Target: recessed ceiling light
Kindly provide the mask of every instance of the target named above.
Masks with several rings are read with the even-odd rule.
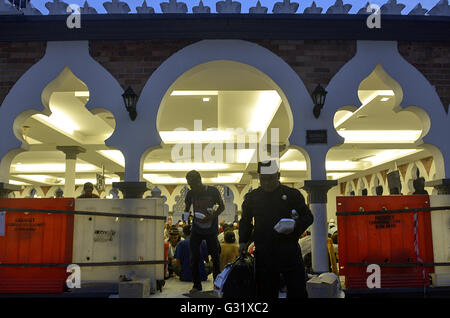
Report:
[[[209,102],[210,100],[210,98],[208,97],[204,97],[203,100],[203,102]]]
[[[384,97],[379,100],[383,102],[390,100],[389,99],[391,98],[387,97]]]
[[[218,91],[207,91],[209,90],[203,91],[198,91],[180,90],[176,90],[171,93],[171,96],[194,96],[201,95],[212,96],[216,96],[218,95]]]

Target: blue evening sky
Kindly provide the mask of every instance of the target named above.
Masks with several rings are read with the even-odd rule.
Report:
[[[407,14],[410,10],[414,8],[416,4],[420,2],[424,8],[429,10],[437,4],[440,0],[398,0],[397,2],[407,5],[401,14]],[[387,2],[389,0],[343,0],[344,4],[351,4],[352,6],[350,13],[355,13],[364,6],[368,2],[381,5]],[[103,3],[110,0],[88,0],[89,5],[95,8],[98,13],[107,13],[103,6]],[[49,13],[44,3],[51,1],[49,0],[31,0],[31,3],[45,15]],[[248,13],[250,7],[256,6],[257,0],[241,0],[241,13]],[[335,3],[336,0],[315,0],[318,7],[322,7],[323,9],[322,13],[325,13],[328,8]],[[303,13],[304,9],[312,4],[313,0],[291,0],[291,2],[296,2],[300,4],[297,13]],[[162,2],[168,2],[168,0],[147,0],[147,5],[153,7],[157,13],[161,13],[160,4]],[[136,7],[142,4],[144,0],[122,0],[128,4],[132,13],[136,13]],[[282,2],[282,0],[260,0],[262,6],[268,7],[268,13],[272,13],[273,4],[277,2]],[[198,5],[199,0],[183,0],[187,5],[189,14],[192,12],[192,7]],[[204,5],[210,7],[212,12],[216,12],[216,0],[203,0]],[[85,0],[62,0],[69,4],[76,4],[83,6]]]

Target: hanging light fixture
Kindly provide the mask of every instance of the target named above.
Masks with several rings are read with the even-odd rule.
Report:
[[[133,121],[136,119],[137,115],[136,106],[138,97],[135,93],[131,87],[128,87],[122,95],[125,105],[126,109],[128,112],[131,120]]]
[[[320,116],[321,109],[323,108],[325,101],[327,93],[323,87],[319,84],[318,84],[314,90],[312,94],[312,98],[314,103],[313,113],[316,119]]]

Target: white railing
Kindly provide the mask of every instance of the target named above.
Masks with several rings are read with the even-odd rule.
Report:
[[[386,3],[379,7],[381,14],[400,15],[418,15],[441,16],[450,16],[450,9],[449,0],[438,0],[435,6],[430,9],[423,8],[419,1],[414,8],[408,12],[403,12],[406,5],[398,2],[402,0],[386,0]],[[199,1],[198,5],[192,7],[190,12],[186,3],[178,0],[168,0],[164,1],[158,1],[162,14],[173,13],[185,14],[190,13],[201,14],[214,14],[213,10],[209,6],[205,6],[201,0]],[[34,7],[30,0],[0,0],[0,15],[43,15],[40,11]],[[95,8],[90,6],[86,0],[82,7],[65,2],[61,0],[53,0],[45,3],[50,15],[67,15],[78,10],[82,14],[99,14]],[[310,6],[303,10],[303,14],[348,14],[353,5],[344,3],[345,0],[335,0],[335,3],[326,10],[320,7],[313,0]],[[271,12],[274,14],[302,14],[299,11],[299,3],[291,0],[282,0],[274,4]],[[241,2],[232,0],[216,1],[215,13],[224,13],[247,14],[241,10]],[[117,0],[112,0],[102,3],[107,14],[127,14],[131,12],[129,5],[125,1]],[[269,8],[261,5],[260,1],[255,1],[255,6],[249,8],[248,14],[269,14]],[[156,14],[155,9],[147,4],[146,0],[144,0],[141,6],[136,7],[136,14]],[[358,14],[369,14],[373,12],[369,0],[368,4],[355,13]],[[152,3],[157,3],[157,0],[153,0]]]

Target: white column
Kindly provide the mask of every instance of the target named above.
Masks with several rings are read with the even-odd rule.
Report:
[[[76,159],[67,159],[66,157],[65,179],[64,196],[67,197],[74,197],[75,195],[75,188],[76,168]]]
[[[77,146],[57,146],[57,149],[65,153],[66,157],[65,179],[64,196],[66,198],[70,197],[74,197],[75,193],[76,166],[77,154],[87,152],[84,148]]]
[[[315,273],[329,272],[328,242],[327,219],[326,204],[320,203],[313,203],[309,206],[314,217],[314,221],[312,226],[311,235],[311,244],[312,268]]]
[[[312,241],[311,251],[313,272],[318,273],[329,272],[328,242],[327,219],[327,193],[329,189],[337,185],[337,180],[305,180],[303,188],[308,192],[308,195],[311,211],[314,217],[314,220],[311,231]]]
[[[135,198],[141,199],[143,195],[149,188],[148,182],[144,181],[143,177],[143,173],[141,173],[141,167],[143,171],[143,157],[141,152],[135,149],[127,149],[129,151],[123,152],[125,159],[125,171],[122,178],[120,182],[113,182],[112,187],[116,188],[122,192],[124,199]]]

